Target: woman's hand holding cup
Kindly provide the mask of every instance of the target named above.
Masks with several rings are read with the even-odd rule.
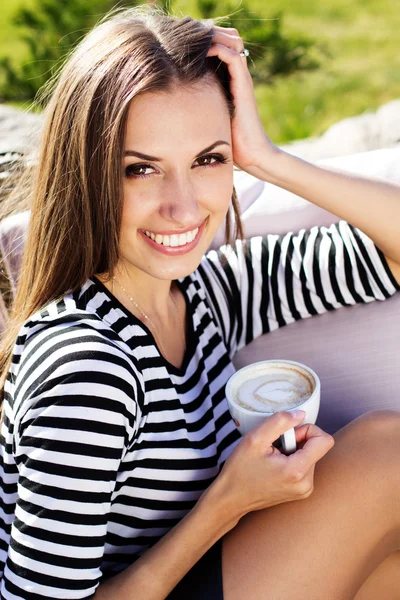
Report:
[[[290,412],[278,412],[268,418],[245,435],[227,460],[222,471],[213,484],[223,499],[224,507],[235,521],[249,512],[266,508],[282,503],[307,498],[313,491],[314,470],[316,462],[322,458],[334,445],[334,438],[313,424],[301,425],[305,417],[305,412],[300,409]],[[297,427],[295,432],[298,449],[295,453],[288,456],[281,453],[273,444],[287,429]]]

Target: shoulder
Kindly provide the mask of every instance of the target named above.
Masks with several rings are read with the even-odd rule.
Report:
[[[20,364],[38,360],[42,361],[51,355],[54,364],[59,356],[72,358],[80,355],[82,359],[91,357],[100,360],[102,356],[108,356],[114,361],[119,357],[126,362],[128,358],[127,354],[118,342],[118,337],[113,330],[95,314],[74,306],[68,306],[68,299],[64,299],[51,303],[41,311],[31,316],[24,324],[20,331],[16,342],[14,356],[14,364]]]
[[[61,404],[69,397],[80,398],[79,402],[88,404],[102,410],[107,404],[107,410],[133,415],[137,414],[138,403],[141,404],[144,392],[143,380],[137,363],[127,347],[110,325],[106,322],[94,310],[89,310],[72,295],[51,303],[28,320],[22,328],[16,342],[9,380],[12,391],[14,415],[23,406],[22,412],[46,398]]]
[[[70,354],[78,352],[105,352],[111,355],[129,359],[129,348],[118,334],[118,328],[112,326],[119,316],[112,302],[93,281],[89,281],[78,291],[51,302],[33,315],[25,322],[20,330],[15,348],[15,362],[32,355],[42,355],[49,351],[54,352],[59,349]]]

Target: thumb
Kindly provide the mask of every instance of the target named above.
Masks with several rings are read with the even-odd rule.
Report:
[[[299,425],[304,421],[306,414],[304,410],[296,410],[292,411],[283,411],[277,412],[267,418],[253,430],[256,436],[260,435],[262,438],[264,443],[266,442],[270,445],[280,437],[284,433],[290,429]]]

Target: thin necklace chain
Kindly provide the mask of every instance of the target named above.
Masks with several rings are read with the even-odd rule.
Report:
[[[157,329],[151,319],[143,310],[139,305],[119,281],[114,275],[113,279],[125,294],[130,301],[136,308],[140,313],[149,323],[152,327],[153,334],[156,340],[159,345],[163,355],[166,356],[165,348],[164,348],[162,343],[159,337],[156,333]],[[171,298],[176,308],[178,308],[176,303],[171,293]]]

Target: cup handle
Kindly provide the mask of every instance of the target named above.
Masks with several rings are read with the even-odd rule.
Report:
[[[283,453],[287,455],[294,453],[297,449],[296,442],[295,432],[294,428],[291,428],[282,435],[280,437],[282,448]]]

